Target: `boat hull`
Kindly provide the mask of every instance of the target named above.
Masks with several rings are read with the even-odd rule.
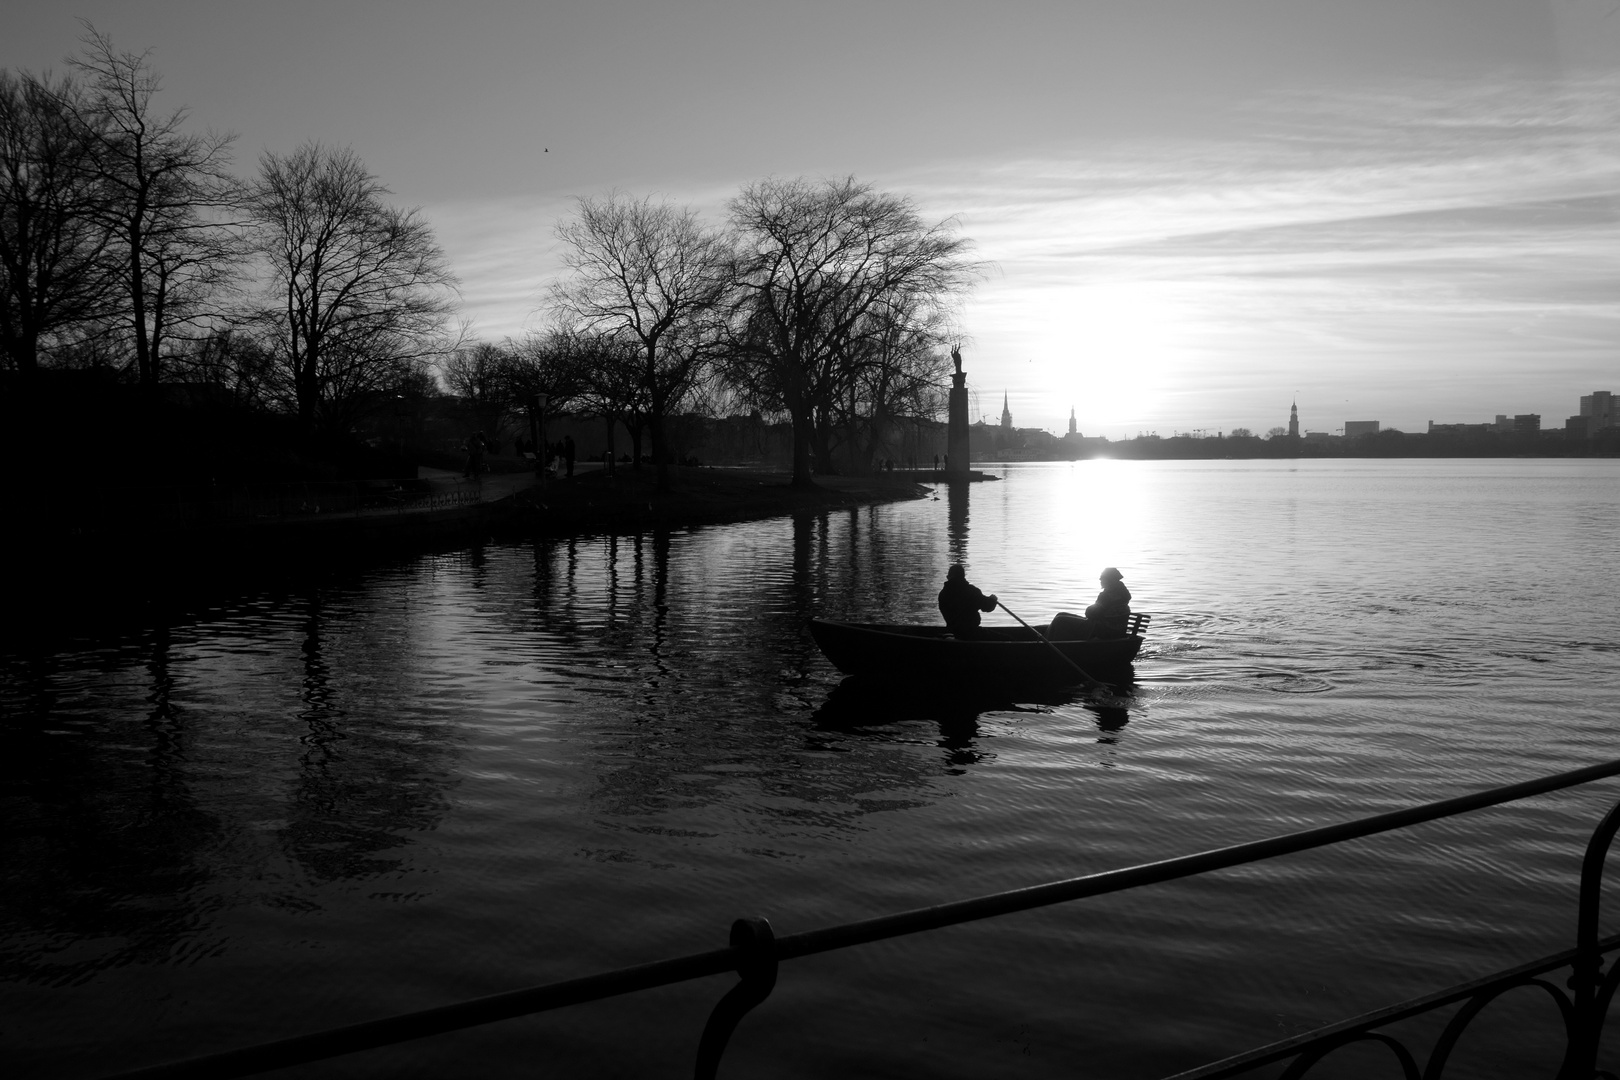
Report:
[[[1141,635],[1086,641],[1050,641],[1023,627],[984,627],[973,638],[957,638],[943,627],[890,624],[866,624],[812,619],[811,634],[827,658],[844,674],[886,678],[919,678],[956,683],[1025,683],[1070,684],[1082,681],[1076,666],[1094,678],[1127,675],[1141,645]]]

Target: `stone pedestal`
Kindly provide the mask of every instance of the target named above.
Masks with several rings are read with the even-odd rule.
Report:
[[[949,404],[947,446],[948,461],[946,471],[948,479],[966,480],[969,476],[970,448],[968,413],[968,393],[965,383],[965,375],[959,368],[953,375],[953,384],[949,394]]]

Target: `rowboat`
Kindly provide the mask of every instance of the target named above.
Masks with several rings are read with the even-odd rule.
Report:
[[[853,675],[975,683],[1073,683],[1081,681],[1076,666],[1094,678],[1130,677],[1130,666],[1142,646],[1142,632],[1150,616],[1134,615],[1127,633],[1118,637],[1083,640],[1054,640],[1048,627],[981,627],[973,637],[959,638],[942,626],[857,623],[812,618],[810,626],[816,644],[839,671]]]

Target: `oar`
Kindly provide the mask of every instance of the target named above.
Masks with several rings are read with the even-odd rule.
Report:
[[[1044,643],[1061,659],[1078,673],[1085,682],[1087,689],[1113,689],[1110,685],[1094,678],[1064,653],[1049,639],[1037,631],[998,599],[997,604],[1027,630],[1034,634],[1038,639]]]

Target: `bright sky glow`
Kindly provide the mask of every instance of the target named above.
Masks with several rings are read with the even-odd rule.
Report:
[[[1065,431],[1071,406],[1086,435],[1280,426],[1297,396],[1305,429],[1332,432],[1352,418],[1408,429],[1530,411],[1557,427],[1593,389],[1620,389],[1620,16],[1613,0],[1240,0],[971,4],[965,2],[801,5],[715,0],[687,5],[468,3],[230,4],[81,2],[74,8],[21,0],[10,6],[0,65],[44,69],[75,49],[82,14],[128,49],[151,48],[172,104],[189,103],[199,124],[240,132],[239,170],[248,172],[262,147],[284,151],[311,137],[351,145],[406,204],[423,206],[462,279],[465,313],[483,335],[498,338],[544,322],[545,283],[558,267],[552,227],[577,194],[666,194],[720,216],[728,196],[762,175],[853,175],[914,196],[932,218],[955,216],[991,271],[960,313],[967,369],[980,405],[993,421],[1006,391],[1016,424]]]

